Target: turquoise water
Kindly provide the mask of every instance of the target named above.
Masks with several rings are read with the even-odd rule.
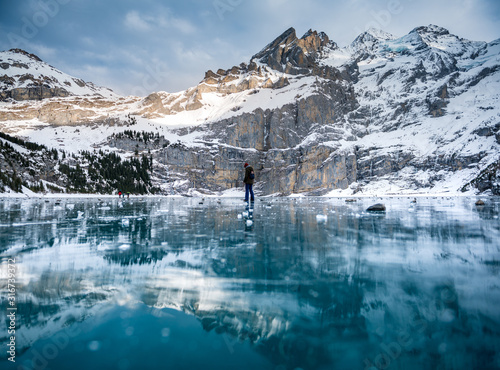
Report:
[[[470,198],[419,198],[415,204],[409,198],[363,199],[348,204],[341,198],[259,199],[250,208],[238,199],[197,198],[20,200],[0,199],[1,314],[0,369],[406,369],[500,369],[500,198],[488,198],[481,208]],[[9,299],[7,294],[9,265],[15,265],[15,364],[8,360]],[[381,202],[386,204],[386,213],[366,213],[367,206]]]

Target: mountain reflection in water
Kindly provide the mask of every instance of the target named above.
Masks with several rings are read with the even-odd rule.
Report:
[[[500,368],[500,294],[498,277],[500,270],[500,200],[489,198],[485,207],[476,207],[469,198],[420,198],[416,204],[405,198],[384,199],[386,213],[366,213],[365,209],[376,201],[367,199],[348,204],[342,199],[263,199],[249,209],[237,199],[164,198],[160,199],[52,200],[0,200],[0,251],[2,259],[2,286],[6,286],[6,259],[16,258],[17,292],[16,368],[89,368],[196,368],[343,369]],[[0,339],[4,349],[9,339],[2,329]],[[0,365],[11,365],[2,351]],[[7,300],[2,296],[2,307],[7,307]]]

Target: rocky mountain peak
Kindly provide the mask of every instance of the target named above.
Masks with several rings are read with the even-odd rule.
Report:
[[[348,48],[355,57],[360,60],[369,58],[378,47],[380,44],[396,39],[392,34],[386,32],[379,29],[374,28],[370,28],[370,29],[362,33],[352,42]]]
[[[311,30],[307,31],[300,39],[296,37],[296,32],[294,28],[289,28],[258,53],[253,56],[252,60],[256,59],[260,62],[266,64],[273,69],[278,71],[296,75],[309,73],[310,69],[316,67],[315,59],[319,51],[324,47],[328,45],[330,41],[328,37],[325,33]]]
[[[390,33],[384,31],[380,29],[372,27],[362,34],[366,36],[364,37],[370,37],[379,40],[392,40],[396,38],[395,36]]]
[[[297,39],[295,28],[291,27],[284,32],[260,51],[260,52],[254,55],[252,59],[262,59],[272,53],[277,48],[281,46],[285,46],[290,44],[296,41]]]
[[[391,34],[381,30],[373,28],[370,29],[360,34],[351,44],[351,50],[374,50],[376,45],[383,41],[392,40],[396,38]]]
[[[450,33],[448,30],[442,27],[430,24],[431,25],[417,27],[410,32],[410,33],[414,32],[424,36],[427,35],[440,36],[449,35]]]
[[[416,42],[421,44],[424,46],[433,46],[437,43],[447,43],[452,42],[461,41],[459,38],[449,33],[447,29],[437,26],[433,25],[427,26],[421,26],[414,29],[407,36],[412,39]]]
[[[484,48],[487,44],[484,42],[476,42],[465,39],[452,34],[445,28],[430,24],[432,25],[418,27],[412,30],[407,36],[408,40],[413,40],[413,44],[421,49],[431,48],[435,52],[445,52],[454,57],[469,57],[476,53],[478,49]]]
[[[26,56],[31,59],[38,62],[44,62],[39,57],[34,54],[28,52],[22,49],[14,48],[16,49],[10,49],[9,52],[15,54],[20,54]]]
[[[323,47],[329,44],[330,41],[328,36],[323,32],[319,32],[309,29],[302,37],[302,38],[298,40],[298,45],[309,52],[317,52]]]

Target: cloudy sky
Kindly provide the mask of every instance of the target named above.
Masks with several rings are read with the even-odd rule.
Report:
[[[323,31],[340,46],[348,45],[360,33],[371,27],[379,28],[398,36],[403,36],[417,26],[435,24],[446,28],[456,35],[469,39],[488,42],[500,37],[500,0],[251,0],[140,0],[0,0],[0,50],[21,48],[37,55],[51,65],[74,76],[108,87],[121,94],[145,95],[154,91],[179,91],[195,85],[203,78],[206,70],[226,69],[246,61],[289,27],[294,27],[299,37],[309,29]]]

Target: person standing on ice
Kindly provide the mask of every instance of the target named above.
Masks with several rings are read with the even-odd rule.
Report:
[[[245,186],[245,202],[248,202],[249,198],[249,194],[250,196],[250,201],[254,202],[254,193],[252,188],[254,183],[255,176],[253,167],[251,166],[247,163],[244,164],[245,172],[244,180]]]

